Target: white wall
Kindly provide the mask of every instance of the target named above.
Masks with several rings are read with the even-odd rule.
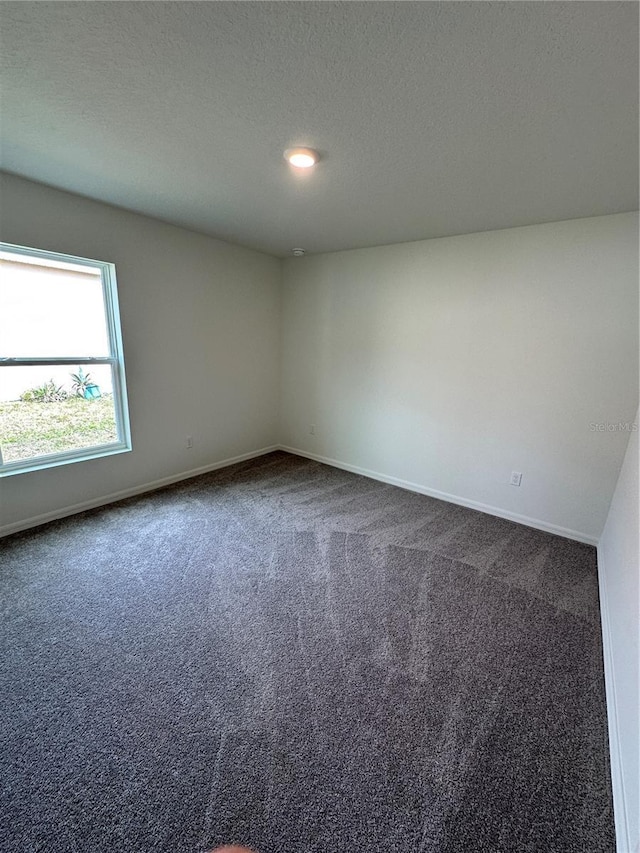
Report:
[[[623,432],[595,432],[590,425],[631,420],[638,403],[638,215],[622,214],[287,260],[284,265],[281,435],[283,445],[469,502],[595,543],[602,529],[628,437]],[[508,485],[512,470],[524,473],[521,488]]]
[[[618,848],[619,853],[631,853],[640,850],[640,793],[639,740],[640,722],[638,705],[639,699],[639,623],[640,568],[638,523],[640,516],[638,431],[630,434],[628,446],[603,533],[598,545],[598,559],[609,722],[611,761]]]
[[[25,520],[162,479],[277,443],[280,297],[281,262],[271,257],[5,174],[0,176],[0,239],[13,243],[114,262],[116,266],[128,386],[133,446],[133,452],[0,479],[0,528],[13,529]],[[186,450],[185,435],[193,435],[194,449]]]
[[[630,420],[637,406],[638,302],[637,215],[626,214],[286,260],[282,293],[280,260],[8,175],[1,175],[1,238],[7,241],[111,261],[117,266],[134,448],[132,453],[2,479],[0,483],[0,529],[12,529],[26,520],[203,467],[278,443],[404,482],[595,542],[601,531],[626,445],[623,432],[594,432],[590,425]],[[512,469],[524,472],[520,489],[507,485]],[[185,435],[194,436],[195,448],[186,450]],[[279,383],[283,402],[278,423]]]

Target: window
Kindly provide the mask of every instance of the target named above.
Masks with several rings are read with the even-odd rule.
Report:
[[[131,450],[125,379],[114,264],[0,243],[0,475],[15,474]]]

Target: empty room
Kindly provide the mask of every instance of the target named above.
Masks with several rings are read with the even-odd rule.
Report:
[[[638,737],[639,529],[638,2],[599,2],[17,2],[0,2],[0,581],[2,616],[0,719],[0,851],[10,853],[634,853],[640,852]]]

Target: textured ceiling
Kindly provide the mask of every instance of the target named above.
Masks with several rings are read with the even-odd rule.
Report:
[[[330,251],[632,210],[638,207],[638,5],[634,2],[345,2],[58,2],[0,3],[2,51],[2,169],[281,256],[299,245],[311,252]],[[282,150],[295,144],[316,147],[324,157],[312,174],[296,175],[282,160]]]

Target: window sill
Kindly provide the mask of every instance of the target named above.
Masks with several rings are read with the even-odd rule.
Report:
[[[75,450],[36,457],[30,460],[20,460],[3,464],[0,468],[0,478],[19,474],[23,474],[74,463],[128,452],[132,449],[130,444],[124,443],[113,443],[113,444],[90,447],[80,450]]]

